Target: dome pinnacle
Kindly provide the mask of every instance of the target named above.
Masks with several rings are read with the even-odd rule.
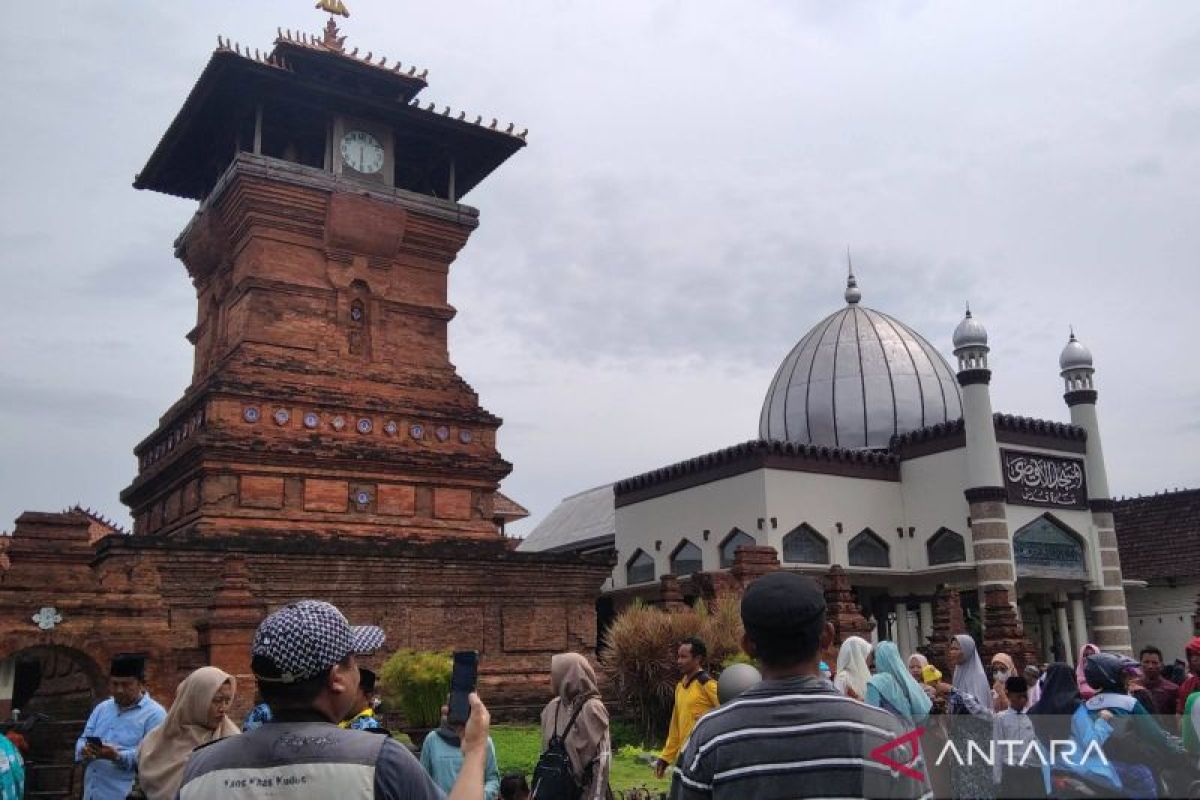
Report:
[[[857,304],[861,299],[861,291],[858,287],[856,279],[853,272],[849,248],[847,248],[848,276],[846,289],[844,293],[844,297],[847,303],[851,305]]]

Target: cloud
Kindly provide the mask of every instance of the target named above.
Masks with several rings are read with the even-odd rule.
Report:
[[[143,300],[168,295],[181,302],[186,302],[189,293],[180,284],[180,273],[186,274],[181,264],[173,259],[159,257],[154,247],[143,244],[81,276],[78,286],[78,294],[84,298],[118,298]]]
[[[96,424],[109,424],[116,418],[123,418],[127,421],[143,421],[160,411],[144,398],[107,389],[72,385],[31,385],[13,375],[0,375],[0,384],[8,388],[0,395],[0,418],[6,418],[10,424],[50,424],[57,430],[93,430]]]
[[[967,299],[991,332],[996,409],[1065,420],[1056,358],[1070,322],[1096,354],[1109,479],[1118,494],[1200,483],[1194,417],[1198,378],[1184,352],[1200,331],[1191,305],[1200,288],[1200,229],[1192,219],[1199,202],[1200,17],[1192,2],[1165,2],[1137,9],[1081,3],[977,5],[749,2],[733,12],[718,2],[566,4],[534,0],[517,15],[500,3],[428,4],[400,9],[382,0],[359,0],[344,28],[352,43],[431,70],[429,99],[530,126],[530,144],[465,199],[481,209],[481,225],[450,272],[452,359],[488,408],[506,419],[500,447],[516,468],[504,489],[542,517],[562,495],[755,436],[761,399],[779,361],[812,324],[841,305],[846,246],[851,248],[866,304],[900,318],[948,354],[949,337]],[[0,517],[81,500],[109,511],[132,471],[130,450],[190,381],[194,291],[169,247],[196,204],[129,189],[130,181],[175,115],[221,34],[262,49],[280,27],[315,30],[324,20],[310,9],[234,2],[156,3],[141,0],[115,16],[99,7],[38,3],[0,35],[0,65],[23,78],[0,85],[0,101],[10,112],[0,143],[11,154],[0,204],[0,273],[6,304],[0,318],[0,422],[11,443],[0,458]]]

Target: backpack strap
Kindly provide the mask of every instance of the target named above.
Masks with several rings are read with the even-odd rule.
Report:
[[[569,720],[567,727],[563,730],[562,734],[557,734],[557,714],[560,707],[561,709],[561,700],[559,706],[556,710],[556,718],[555,727],[556,735],[564,740],[575,723],[577,718],[591,698],[588,698],[573,712]]]
[[[1133,713],[1137,700],[1131,696],[1109,692],[1102,692],[1095,695],[1084,703],[1091,712],[1106,709],[1113,709],[1122,710],[1128,713]]]

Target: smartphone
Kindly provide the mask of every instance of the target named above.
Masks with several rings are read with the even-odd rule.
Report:
[[[101,738],[96,736],[86,736],[86,742],[92,749],[96,750],[100,750],[103,746]]]
[[[448,719],[449,724],[465,724],[470,715],[469,694],[475,691],[477,681],[479,653],[475,651],[456,651],[453,655],[453,668],[451,677]]]

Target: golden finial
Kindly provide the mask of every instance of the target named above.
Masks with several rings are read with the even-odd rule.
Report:
[[[331,14],[346,17],[350,16],[349,12],[342,0],[318,0],[315,7],[316,8]]]

